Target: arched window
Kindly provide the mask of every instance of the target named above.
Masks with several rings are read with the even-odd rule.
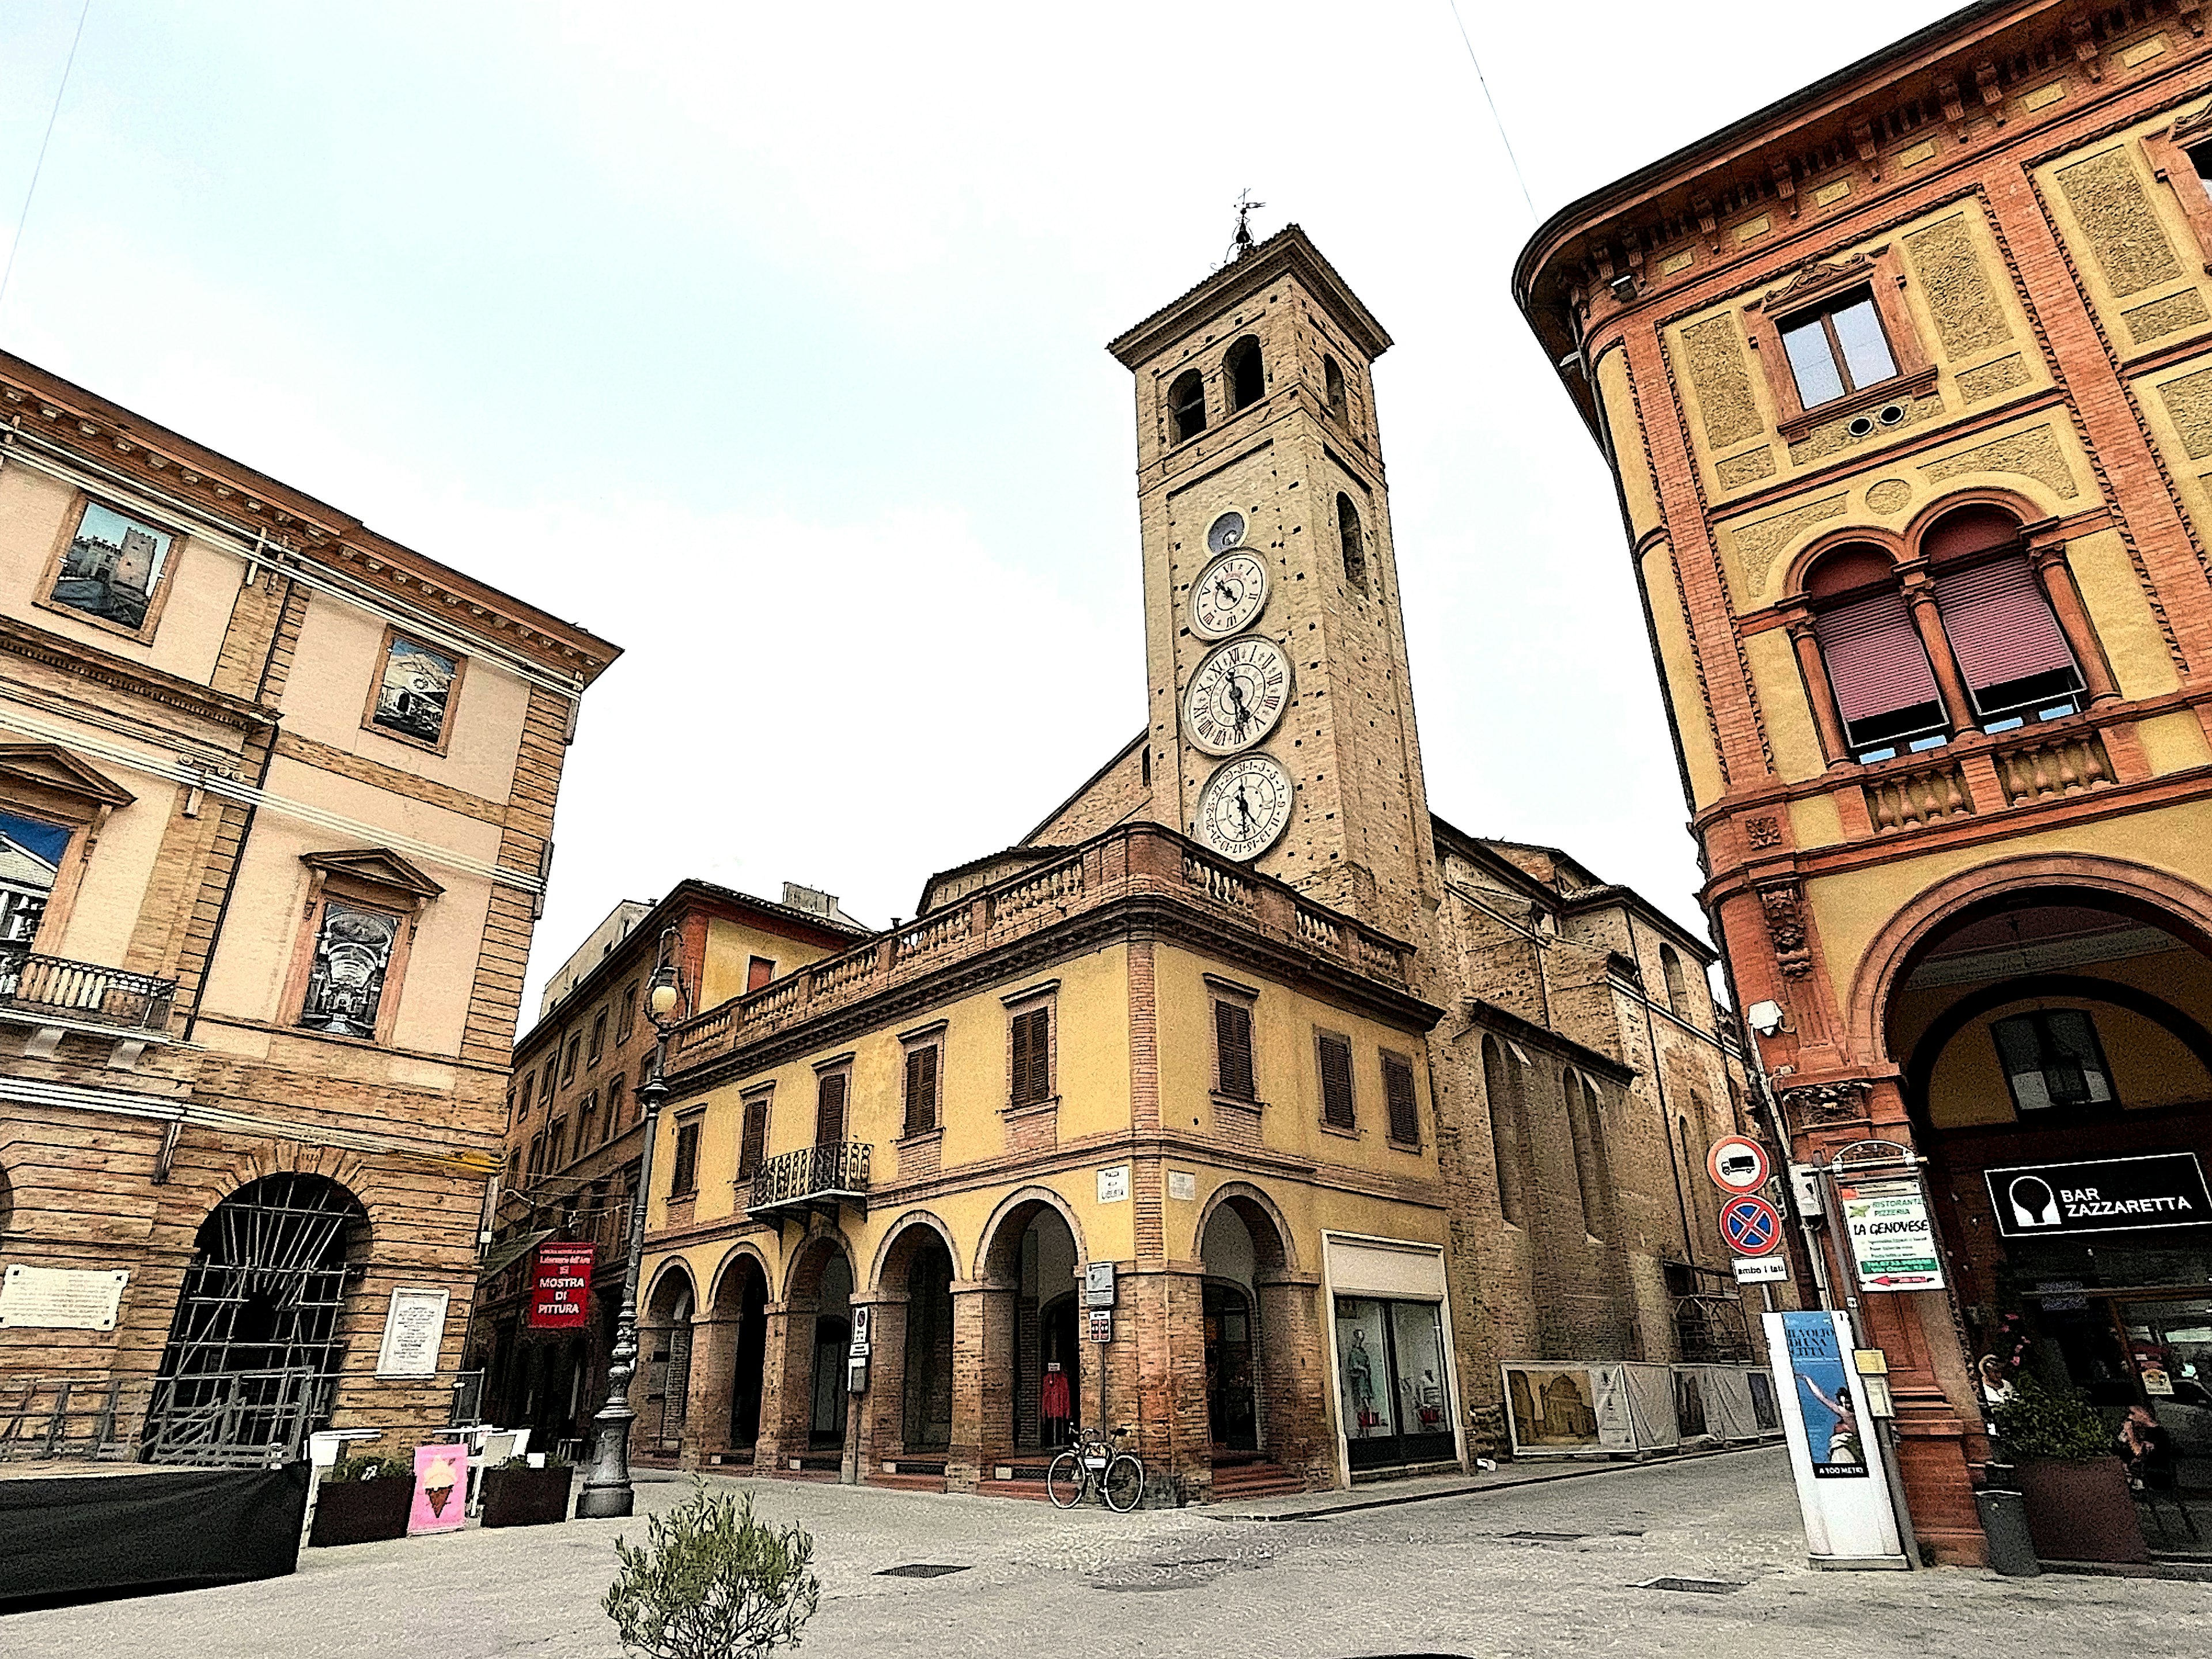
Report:
[[[1266,395],[1264,372],[1260,344],[1255,337],[1245,336],[1231,345],[1224,359],[1224,379],[1229,387],[1229,407],[1233,413],[1261,400]]]
[[[1520,1075],[1494,1037],[1485,1036],[1482,1048],[1486,1103],[1489,1114],[1501,1213],[1507,1224],[1520,1226],[1523,1213],[1523,1177],[1521,1127],[1522,1099]]]
[[[1326,401],[1329,412],[1339,420],[1345,420],[1349,416],[1346,380],[1340,367],[1333,356],[1325,355],[1323,360],[1324,386]]]
[[[1363,594],[1369,591],[1361,522],[1357,509],[1348,494],[1340,492],[1337,497],[1337,514],[1343,565],[1346,580]]]
[[[1983,731],[2001,731],[2077,712],[2083,684],[2074,654],[2020,543],[2018,522],[2002,508],[1976,504],[1948,514],[1933,525],[1921,538],[1919,551],[1933,569],[1936,602],[1952,651]]]
[[[1607,1190],[1599,1165],[1595,1127],[1589,1094],[1575,1073],[1567,1070],[1562,1073],[1563,1097],[1574,1151],[1577,1187],[1585,1233],[1591,1237],[1606,1237]]]
[[[1828,554],[1814,568],[1804,586],[1815,608],[1815,635],[1849,746],[1856,759],[1866,763],[1942,745],[1952,735],[1931,663],[1910,615],[1891,556],[1878,547],[1851,545]]]
[[[1680,957],[1671,945],[1662,943],[1659,951],[1669,1009],[1677,1014],[1686,1017],[1688,1012],[1686,979]]]
[[[1203,378],[1199,371],[1192,368],[1178,377],[1171,385],[1168,397],[1176,443],[1186,441],[1205,431],[1207,423]]]

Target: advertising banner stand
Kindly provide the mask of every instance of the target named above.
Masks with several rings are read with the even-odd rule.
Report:
[[[1763,1315],[1790,1457],[1807,1538],[1809,1565],[1818,1569],[1909,1569],[1892,1499],[1884,1437],[1875,1432],[1851,1358],[1854,1343],[1848,1315],[1838,1311],[1770,1312]]]

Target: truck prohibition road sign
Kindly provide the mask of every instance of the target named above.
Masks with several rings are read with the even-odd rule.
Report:
[[[1775,1249],[1782,1235],[1781,1218],[1772,1205],[1760,1197],[1747,1195],[1730,1199],[1722,1208],[1720,1218],[1722,1234],[1730,1249],[1745,1256],[1765,1256]]]
[[[1728,1135],[1715,1142],[1708,1152],[1708,1174],[1717,1185],[1729,1194],[1751,1194],[1758,1191],[1768,1182],[1771,1169],[1767,1155],[1760,1144],[1743,1135]]]

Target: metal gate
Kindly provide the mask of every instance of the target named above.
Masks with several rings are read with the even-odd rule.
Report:
[[[258,1179],[217,1206],[200,1230],[149,1407],[143,1443],[147,1461],[238,1464],[298,1455],[307,1431],[329,1420],[343,1351],[336,1330],[347,1291],[349,1246],[367,1224],[366,1212],[347,1189],[320,1176],[284,1173]]]

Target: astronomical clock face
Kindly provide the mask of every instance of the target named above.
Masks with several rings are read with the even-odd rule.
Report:
[[[1259,856],[1278,840],[1290,821],[1292,802],[1292,782],[1285,767],[1271,755],[1255,754],[1229,762],[1215,772],[1202,793],[1198,810],[1198,839],[1232,860],[1248,861]]]
[[[1257,553],[1237,548],[1212,560],[1204,569],[1194,586],[1191,600],[1192,629],[1201,637],[1218,640],[1244,630],[1256,620],[1267,600],[1268,585],[1265,564]]]
[[[1205,752],[1216,755],[1233,753],[1256,743],[1275,726],[1288,703],[1291,685],[1291,665],[1282,647],[1271,639],[1255,635],[1235,640],[1213,650],[1201,661],[1187,690],[1184,708],[1185,732],[1190,742]]]

